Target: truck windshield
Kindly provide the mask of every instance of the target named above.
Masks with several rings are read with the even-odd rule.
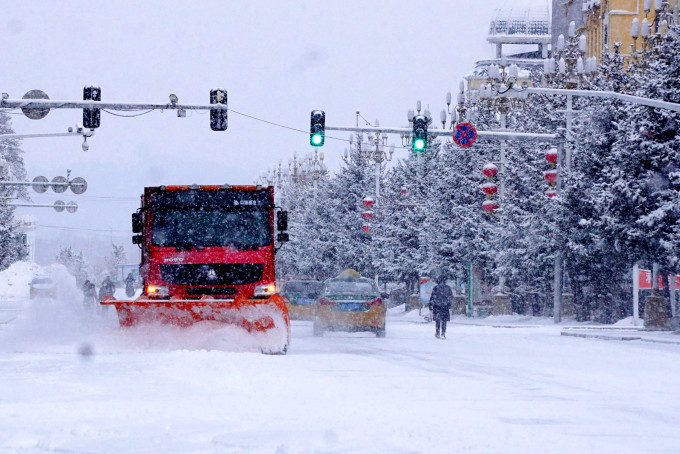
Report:
[[[266,209],[258,208],[227,210],[207,210],[191,208],[157,211],[153,215],[153,223],[152,242],[155,246],[166,247],[185,247],[232,246],[240,249],[270,245],[271,240],[270,231],[270,220]]]

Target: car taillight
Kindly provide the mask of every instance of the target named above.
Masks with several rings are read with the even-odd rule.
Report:
[[[326,306],[335,305],[336,303],[324,297],[323,297],[319,299],[319,304],[322,305]]]
[[[382,302],[381,298],[376,298],[376,299],[366,302],[365,304],[369,306],[381,306],[382,304]]]

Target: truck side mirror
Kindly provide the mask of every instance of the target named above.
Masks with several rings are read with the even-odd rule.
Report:
[[[143,228],[142,217],[140,213],[133,213],[132,216],[132,229],[133,233],[141,233]]]
[[[279,233],[277,237],[277,240],[281,243],[290,241],[289,240],[289,234],[287,233]]]
[[[279,211],[277,214],[277,230],[280,231],[284,231],[288,229],[288,215],[287,211]]]
[[[142,244],[143,240],[143,236],[141,234],[137,234],[132,237],[132,243],[137,245]]]

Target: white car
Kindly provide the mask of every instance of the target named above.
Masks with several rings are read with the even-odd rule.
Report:
[[[53,280],[49,277],[43,276],[37,276],[29,283],[30,289],[30,299],[41,298],[56,298],[56,287]]]

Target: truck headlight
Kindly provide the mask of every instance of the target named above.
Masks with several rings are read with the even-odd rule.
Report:
[[[254,295],[255,297],[262,296],[270,296],[275,294],[276,292],[276,285],[274,284],[267,284],[263,285],[259,285],[255,287],[254,291]]]
[[[146,293],[148,296],[155,297],[165,297],[169,296],[169,289],[167,286],[153,285],[148,285],[146,288]]]

